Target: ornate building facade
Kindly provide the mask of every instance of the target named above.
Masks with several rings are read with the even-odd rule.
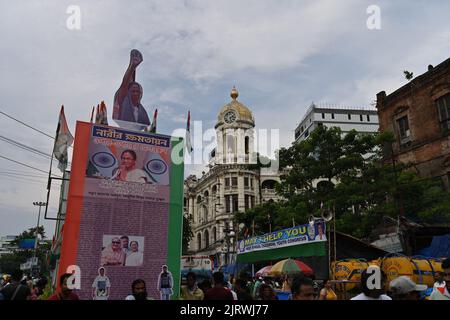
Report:
[[[275,184],[280,181],[278,171],[274,171],[267,168],[257,168],[254,164],[256,160],[255,141],[255,121],[250,109],[237,100],[238,92],[234,87],[231,92],[232,101],[221,108],[215,127],[217,145],[212,153],[208,171],[199,178],[193,175],[186,178],[184,186],[184,198],[185,212],[191,217],[193,237],[189,245],[189,254],[202,255],[217,255],[223,257],[222,263],[230,262],[230,258],[235,250],[237,226],[233,226],[233,217],[235,212],[244,212],[266,201],[277,201],[278,197],[275,192]]]

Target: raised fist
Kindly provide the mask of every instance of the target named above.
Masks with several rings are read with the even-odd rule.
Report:
[[[136,67],[143,61],[143,57],[141,53],[136,49],[132,49],[130,53],[130,64],[135,67]]]

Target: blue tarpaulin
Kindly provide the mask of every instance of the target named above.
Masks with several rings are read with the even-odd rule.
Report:
[[[434,236],[432,242],[430,246],[419,251],[418,252],[419,255],[432,258],[443,258],[450,257],[450,234],[446,234],[448,235],[438,236]]]

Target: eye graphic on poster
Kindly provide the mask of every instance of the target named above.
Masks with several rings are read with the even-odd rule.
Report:
[[[111,153],[103,152],[98,152],[92,156],[92,161],[97,167],[106,168],[110,168],[117,164],[117,160],[116,159]]]
[[[146,167],[149,172],[153,174],[162,174],[166,172],[167,168],[167,166],[164,161],[157,159],[152,159],[154,160],[150,160],[147,164]]]
[[[145,164],[144,168],[154,183],[162,185],[169,185],[169,172],[167,163],[162,159],[159,153],[149,153],[148,157]]]
[[[112,178],[114,171],[118,168],[119,163],[112,150],[106,146],[101,144],[92,144],[92,145],[89,151],[89,160],[86,172],[87,177],[102,178]]]
[[[142,54],[138,50],[134,49],[130,53],[130,61],[122,82],[114,97],[113,118],[121,128],[142,131],[151,124],[147,113],[141,102],[143,91],[142,85],[135,81],[136,69],[143,60]]]

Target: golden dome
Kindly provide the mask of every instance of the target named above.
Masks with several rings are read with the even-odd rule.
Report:
[[[221,108],[221,109],[218,116],[218,121],[220,122],[222,120],[225,113],[230,110],[234,110],[237,112],[238,116],[238,120],[245,120],[249,121],[253,123],[254,121],[253,116],[251,112],[248,107],[247,107],[243,104],[237,101],[237,96],[238,98],[239,94],[237,90],[233,85],[233,89],[231,91],[230,95],[232,99],[232,101]]]

